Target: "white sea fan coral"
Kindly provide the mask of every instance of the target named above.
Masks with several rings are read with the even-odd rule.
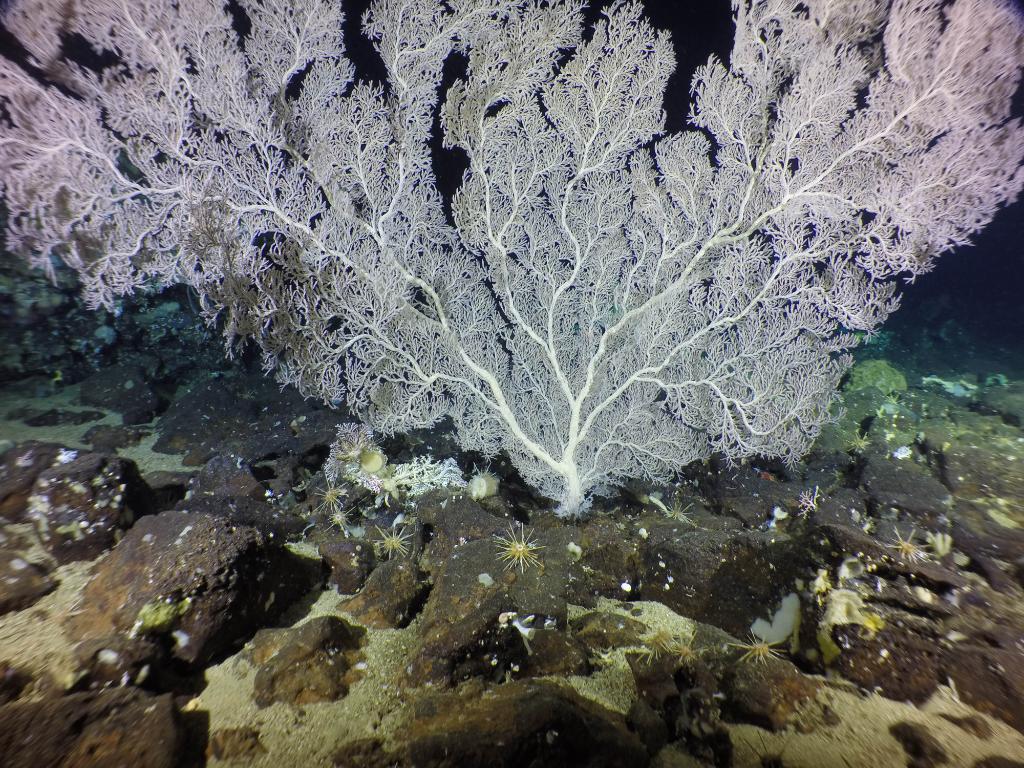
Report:
[[[0,56],[0,186],[8,212],[6,246],[45,270],[61,259],[79,273],[87,304],[106,307],[143,286],[183,283],[197,292],[208,320],[220,323],[231,345],[252,338],[281,381],[330,403],[343,402],[384,435],[451,422],[462,447],[489,457],[503,452],[526,482],[558,502],[561,514],[578,515],[593,496],[631,478],[664,482],[687,463],[717,454],[733,461],[756,455],[797,459],[821,432],[858,333],[874,331],[897,306],[895,280],[927,272],[935,256],[968,242],[1023,186],[1024,130],[1011,113],[1024,59],[1021,19],[1008,0],[733,0],[736,34],[727,59],[710,58],[693,74],[688,128],[667,133],[662,102],[676,60],[669,35],[651,28],[638,1],[615,0],[587,31],[580,0],[372,0],[361,26],[383,63],[384,83],[357,81],[345,51],[339,0],[94,0],[72,3],[12,0],[4,20],[52,83]],[[431,153],[438,140],[467,161],[460,189],[447,201],[438,190]],[[62,58],[61,39],[79,38],[118,60],[98,73]],[[463,56],[464,69],[443,89],[444,66],[451,55]]]

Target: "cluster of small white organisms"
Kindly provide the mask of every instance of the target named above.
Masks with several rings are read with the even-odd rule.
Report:
[[[345,423],[338,426],[337,435],[324,466],[326,486],[319,494],[320,502],[314,511],[326,515],[332,524],[343,530],[348,529],[350,509],[346,508],[346,486],[362,488],[372,494],[374,508],[400,506],[434,489],[446,487],[466,489],[475,501],[495,494],[499,485],[496,476],[486,471],[478,471],[467,482],[454,459],[449,457],[438,462],[426,456],[417,457],[406,463],[390,463],[370,428],[356,423]],[[381,541],[394,544],[383,548],[389,556],[403,549],[399,544],[405,541],[400,532],[381,532]],[[396,525],[405,517],[400,514],[396,519]]]

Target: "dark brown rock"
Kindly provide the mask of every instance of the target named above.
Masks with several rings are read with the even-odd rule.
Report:
[[[789,508],[792,512],[796,512],[796,501],[802,488],[794,488],[792,484],[779,481],[781,477],[766,469],[759,469],[752,466],[745,466],[732,473],[719,485],[718,500],[723,513],[739,520],[747,527],[756,528],[764,524],[771,516],[773,507]]]
[[[1020,461],[1007,461],[1007,446],[1015,443],[1020,434],[1020,428],[1007,426],[997,419],[989,417],[982,423],[971,424],[975,429],[964,429],[969,425],[957,423],[963,432],[937,450],[940,456],[944,480],[958,497],[969,499],[981,497],[996,498],[1019,498],[1024,496],[1024,468]],[[1012,517],[1016,511],[1012,505],[1004,509],[1003,513]],[[974,414],[966,417],[968,421],[980,418]]]
[[[581,548],[582,553],[578,562],[569,562],[567,569],[565,586],[567,598],[572,602],[587,607],[594,607],[599,597],[615,599],[625,599],[638,594],[624,592],[621,586],[625,583],[637,588],[642,582],[641,539],[627,529],[628,523],[619,518],[604,516],[587,520],[585,524],[577,527],[559,526],[563,534],[558,540],[563,549],[571,541]]]
[[[113,455],[93,452],[63,451],[36,477],[29,500],[29,517],[35,525],[41,542],[59,563],[95,558],[114,545],[119,535],[139,517],[152,511],[153,505],[149,489],[139,474],[134,462]]]
[[[179,764],[182,735],[175,706],[170,695],[151,696],[134,689],[115,689],[98,692],[77,693],[37,702],[14,702],[0,707],[0,754],[4,768],[38,768],[42,766],[63,766],[67,768],[114,768],[118,766],[145,766],[149,768],[173,768]]]
[[[747,531],[738,529],[684,528],[666,521],[650,525],[648,538],[643,545],[642,596],[662,602],[677,613],[718,627],[736,636],[745,636],[753,620],[767,617],[783,596],[792,591],[795,580],[813,571],[813,555],[803,543],[777,531]]]
[[[816,696],[822,685],[820,681],[803,674],[789,661],[781,658],[769,657],[763,663],[752,660],[736,661],[725,678],[723,688],[726,698],[722,711],[726,719],[749,723],[774,731],[782,730],[788,726],[802,705]]]
[[[820,522],[816,528],[816,533],[826,537],[829,552],[833,560],[840,561],[850,556],[855,556],[866,562],[876,563],[885,560],[889,552],[881,541],[865,532],[861,528],[849,523],[837,524],[829,522]]]
[[[234,497],[229,495],[192,495],[173,506],[177,510],[197,514],[206,514],[223,520],[230,525],[254,528],[267,538],[276,539],[283,542],[299,540],[308,523],[291,509],[260,498],[245,496]]]
[[[655,754],[664,747],[668,740],[668,727],[663,718],[642,698],[634,702],[626,716],[626,721],[630,729],[637,734],[644,744],[649,754]]]
[[[484,541],[485,546],[478,553],[486,554],[479,566],[485,566],[489,559],[490,565],[479,570],[472,564],[464,561],[460,569],[465,576],[477,581],[481,572],[487,572],[506,588],[515,610],[521,615],[532,614],[563,631],[567,628],[568,600],[582,603],[582,596],[576,600],[584,563],[588,563],[586,550],[578,563],[567,547],[579,535],[579,530],[548,519],[545,526],[532,528],[532,535],[540,547],[536,554],[540,561],[539,565],[522,570],[498,559],[503,552],[501,544],[492,538]],[[529,533],[531,529],[528,525],[524,533]],[[450,565],[444,571],[450,572]]]
[[[183,462],[186,466],[203,466],[213,455],[237,456],[250,465],[270,456],[302,457],[313,451],[321,451],[333,441],[339,419],[335,412],[310,400],[305,400],[292,388],[283,390],[267,377],[234,371],[231,375],[206,380],[179,391],[157,424],[158,439],[153,446],[157,452],[185,454]]]
[[[238,456],[228,454],[215,456],[205,463],[201,469],[189,480],[189,489],[193,498],[198,499],[206,497],[227,497],[235,499],[246,497],[257,499],[265,499],[265,489],[253,474],[251,467],[245,460]]]
[[[868,690],[876,690],[888,698],[920,704],[927,700],[934,692],[939,684],[946,682],[946,654],[935,633],[939,628],[926,619],[910,615],[881,611],[886,626],[874,636],[857,625],[836,626],[833,630],[833,639],[843,651],[834,663],[834,670],[843,677]]]
[[[87,430],[83,437],[84,442],[90,444],[95,451],[112,452],[122,448],[137,445],[143,437],[147,436],[149,433],[141,429],[122,426],[102,425],[97,425]]]
[[[632,653],[626,656],[640,699],[665,717],[667,711],[680,696],[680,689],[676,674],[680,667],[679,660],[666,654],[654,655],[643,653]],[[718,682],[714,680],[716,690]]]
[[[973,499],[969,501],[958,500],[956,515],[952,522],[951,533],[957,549],[969,556],[972,569],[981,573],[995,589],[1006,592],[1016,589],[1017,581],[1001,566],[1001,561],[1021,561],[1024,557],[1024,530],[1011,528],[1001,525],[991,518],[984,499]]]
[[[566,677],[576,675],[587,675],[591,670],[588,661],[587,649],[584,643],[575,637],[567,636],[565,632],[553,629],[538,629],[533,637],[529,639],[529,647],[525,658],[520,665],[519,674],[523,676],[555,676]]]
[[[575,530],[561,526],[524,533],[536,543],[538,563],[521,569],[505,567],[500,559],[500,543],[489,537],[460,543],[444,560],[434,559],[433,586],[423,608],[419,626],[419,639],[409,671],[412,683],[451,682],[478,675],[540,674],[545,665],[555,663],[553,668],[582,669],[582,657],[564,637],[544,639],[559,661],[539,657],[532,660],[531,637],[550,630],[563,634],[567,624],[567,593],[575,587],[569,575],[573,567],[567,547]]]
[[[183,500],[187,492],[192,473],[159,470],[159,471],[146,473],[144,478],[151,490],[156,512],[170,509]]]
[[[89,637],[81,641],[74,650],[81,670],[90,687],[97,688],[112,686],[138,685],[163,690],[173,690],[180,677],[163,665],[167,655],[164,644],[160,642],[160,638],[111,633],[98,637]]]
[[[909,722],[901,722],[893,725],[888,729],[890,733],[901,745],[908,758],[908,768],[935,768],[948,762],[948,755],[935,737],[931,735],[923,725]]]
[[[31,681],[31,676],[5,661],[0,661],[0,705],[6,704],[11,701],[16,700]]]
[[[813,520],[818,525],[832,524],[850,527],[859,530],[859,526],[867,517],[867,498],[859,489],[840,488],[821,498],[817,508],[813,514]]]
[[[833,560],[840,560],[853,555],[870,567],[872,573],[895,580],[904,579],[911,585],[922,585],[941,593],[966,586],[968,582],[964,576],[943,563],[928,559],[913,559],[901,558],[894,547],[897,542],[896,530],[905,538],[911,534],[906,524],[898,526],[887,522],[879,526],[880,530],[877,535],[869,535],[859,528],[843,524],[825,523],[816,528],[810,538],[817,538],[828,544],[827,550]],[[919,547],[924,548],[923,538],[917,530],[914,541]]]
[[[372,547],[365,541],[339,538],[321,542],[318,547],[318,552],[329,569],[328,584],[342,594],[353,594],[363,587],[375,561]]]
[[[612,648],[635,645],[639,643],[646,630],[643,623],[618,614],[592,612],[584,615],[571,625],[573,634],[584,642],[590,649],[606,650]]]
[[[0,550],[0,615],[11,611],[23,609],[31,605],[55,588],[56,583],[41,566],[29,562],[15,552]]]
[[[419,569],[414,561],[400,558],[386,561],[376,568],[370,575],[361,591],[341,603],[341,607],[364,625],[377,628],[399,628],[407,625],[429,587],[420,577]]]
[[[79,425],[102,419],[106,415],[99,411],[77,411],[62,409],[49,409],[45,411],[39,411],[32,409],[26,409],[18,415],[19,419],[29,426],[36,427],[66,425]]]
[[[1024,768],[1024,761],[1020,761],[1000,756],[989,756],[974,763],[970,768]]]
[[[431,570],[436,562],[440,566],[456,549],[467,541],[491,537],[507,528],[509,520],[498,517],[473,500],[465,493],[452,494],[446,488],[428,492],[416,502],[417,518],[432,529],[432,538],[423,558],[422,567]]]
[[[731,765],[731,743],[722,715],[722,697],[723,678],[731,670],[722,650],[731,639],[729,635],[710,625],[698,624],[689,645],[691,652],[685,655],[666,652],[628,654],[627,658],[640,699],[658,714],[667,725],[669,742],[676,742],[689,754],[714,765]],[[651,652],[658,649],[652,644],[647,644]]]
[[[950,655],[944,671],[954,683],[963,700],[980,711],[1006,722],[1018,730],[1024,733],[1024,652],[1019,649],[1019,640],[1017,645],[1002,648],[970,644],[958,644]]]
[[[365,631],[333,616],[320,616],[293,628],[271,629],[260,630],[253,639],[250,654],[259,668],[255,677],[253,697],[258,706],[266,706],[276,702],[298,705],[339,699],[346,695],[350,686],[358,676],[358,672],[352,668],[360,656],[359,650]]]
[[[1018,381],[1008,382],[1008,386],[993,386],[981,388],[976,396],[979,405],[984,408],[1000,415],[1003,421],[1017,427],[1024,427],[1024,385]]]
[[[450,680],[456,667],[460,667],[459,677],[467,677],[487,670],[493,658],[496,664],[500,654],[494,645],[505,645],[497,640],[499,614],[515,612],[515,606],[500,580],[500,574],[495,574],[489,582],[480,580],[479,575],[494,569],[494,558],[490,541],[476,540],[459,547],[435,576],[435,584],[425,604],[419,628],[417,645],[410,668],[410,682],[415,685],[430,681],[445,682]],[[519,642],[515,658],[506,660],[513,665],[526,655],[524,646]],[[466,664],[472,658],[477,664]]]
[[[949,713],[940,713],[940,716],[952,723],[966,732],[981,740],[987,740],[991,738],[993,734],[992,729],[987,720],[980,716],[976,715],[955,716]]]
[[[926,469],[909,460],[895,460],[886,456],[870,458],[862,476],[862,483],[872,503],[882,510],[894,509],[908,514],[919,520],[933,520],[949,512],[953,500],[947,488]]]
[[[19,552],[25,552],[31,549],[35,541],[35,535],[34,531],[27,531],[23,529],[17,529],[0,522],[0,550],[5,550],[12,553]]]
[[[28,508],[28,499],[31,494],[33,485],[40,472],[51,465],[62,448],[59,444],[26,441],[15,445],[0,454],[0,518],[15,522],[22,521]]]
[[[104,408],[120,414],[125,425],[146,424],[154,418],[161,406],[161,400],[141,369],[130,365],[116,365],[101,369],[80,383],[80,399],[83,404]]]
[[[353,741],[347,743],[334,754],[332,764],[335,768],[406,768],[403,764],[386,751],[381,740],[374,738],[366,738]]]
[[[314,574],[279,544],[269,540],[253,528],[236,526],[208,515],[171,511],[141,519],[98,567],[83,592],[81,610],[67,618],[66,627],[71,637],[81,641],[117,635],[154,638],[168,646],[171,656],[189,666],[201,665],[217,654],[230,649],[280,613],[293,600],[312,586]]]
[[[267,752],[260,740],[260,733],[257,729],[248,727],[220,729],[211,733],[207,750],[208,757],[213,757],[219,760],[251,760]]]
[[[648,753],[639,737],[629,729],[623,717],[581,697],[571,690],[547,682],[528,681],[511,683],[483,691],[467,685],[456,692],[434,696],[418,703],[409,726],[400,732],[400,741],[390,755],[399,765],[432,768],[455,766],[462,768],[520,768],[524,766],[560,766],[564,768],[642,768],[649,763]],[[347,765],[345,755],[336,755],[336,765]]]

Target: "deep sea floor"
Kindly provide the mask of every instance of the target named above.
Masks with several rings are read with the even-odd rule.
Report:
[[[330,483],[322,470],[339,425],[352,419],[279,388],[245,360],[232,363],[187,320],[187,298],[151,300],[118,319],[82,314],[58,297],[44,322],[10,321],[0,391],[0,765],[247,766],[726,766],[751,767],[1024,766],[1024,350],[961,327],[903,322],[864,345],[843,389],[842,412],[797,467],[766,460],[687,467],[670,486],[634,485],[598,503],[585,521],[561,522],[500,461],[462,454],[443,429],[375,442],[382,478],[418,461],[455,461],[457,478],[431,488],[374,490],[343,475]]]

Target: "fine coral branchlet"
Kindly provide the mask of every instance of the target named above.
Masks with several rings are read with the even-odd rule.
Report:
[[[817,511],[821,499],[820,488],[816,485],[813,490],[805,490],[800,493],[798,500],[798,508],[800,513],[805,516]]]

